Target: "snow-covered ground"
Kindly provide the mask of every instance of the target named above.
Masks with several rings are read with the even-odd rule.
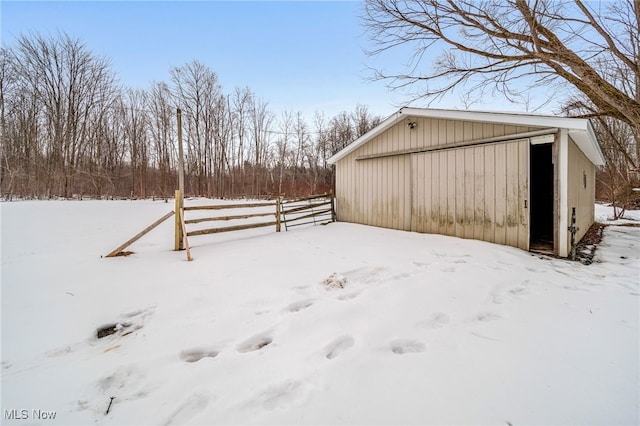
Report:
[[[606,224],[630,224],[628,223],[640,224],[640,210],[633,210],[625,211],[622,219],[613,220],[613,209],[610,205],[600,204],[595,204],[595,221]]]
[[[640,320],[640,227],[607,226],[593,265],[538,256],[513,248],[475,241],[340,223],[276,233],[270,228],[191,238],[194,262],[187,262],[184,252],[173,252],[173,220],[167,221],[131,247],[135,254],[117,258],[100,258],[171,209],[171,203],[144,201],[30,201],[2,203],[2,361],[1,378],[2,424],[162,425],[195,424],[636,424],[640,422],[639,324]],[[123,327],[115,334],[98,340],[95,335],[100,326],[116,323]]]

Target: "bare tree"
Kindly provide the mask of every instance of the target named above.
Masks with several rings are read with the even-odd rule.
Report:
[[[214,120],[217,99],[221,93],[217,75],[210,69],[199,61],[194,60],[181,67],[172,68],[170,74],[175,87],[174,92],[177,103],[182,108],[184,121],[187,151],[187,173],[193,176],[192,191],[199,195],[206,195],[211,196],[212,167],[214,147]]]
[[[245,155],[246,147],[245,145],[249,124],[250,111],[254,96],[251,90],[247,87],[236,87],[233,94],[233,132],[237,142],[237,146],[232,175],[232,188],[231,192],[235,194],[233,185],[234,185],[237,174],[242,188],[242,192],[246,192],[247,188],[245,180]]]
[[[301,111],[297,111],[294,125],[295,141],[296,147],[292,154],[293,154],[292,165],[293,168],[291,178],[294,187],[299,174],[305,174],[305,155],[307,151],[307,147],[310,143],[310,137],[307,124]]]
[[[231,170],[228,151],[229,147],[232,143],[233,127],[233,116],[231,110],[230,101],[227,96],[220,94],[215,100],[215,107],[212,112],[213,135],[214,149],[212,167],[213,165],[214,185],[218,197],[224,198],[225,194],[227,172]]]
[[[175,182],[171,173],[172,168],[176,166],[174,141],[175,139],[174,124],[174,117],[175,109],[172,102],[169,86],[163,82],[155,82],[147,94],[146,103],[150,116],[150,122],[149,129],[152,142],[155,162],[155,166],[158,170],[159,174],[159,180],[156,184],[156,186],[162,196],[167,196],[175,186]]]
[[[114,76],[106,59],[93,55],[80,40],[74,39],[63,33],[59,33],[56,37],[47,38],[38,34],[20,37],[17,41],[17,46],[13,51],[13,64],[16,68],[21,91],[30,94],[37,103],[38,114],[30,124],[37,127],[38,137],[43,143],[44,167],[46,178],[38,180],[47,181],[47,191],[50,195],[57,194],[70,197],[74,189],[74,180],[90,149],[90,130],[94,121],[103,115],[105,110],[110,107],[117,93]]]
[[[614,220],[620,218],[633,201],[634,196],[632,172],[640,169],[640,163],[638,153],[638,145],[631,127],[626,123],[615,118],[603,116],[598,116],[590,120],[599,139],[600,146],[606,161],[604,166],[597,171],[596,196],[605,197],[611,202]],[[594,106],[583,96],[571,97],[562,110],[568,115],[585,115],[594,110]]]
[[[353,123],[354,135],[356,139],[360,137],[366,133],[371,129],[376,126],[381,122],[381,118],[379,116],[375,116],[370,113],[368,107],[364,105],[358,104],[354,110],[351,115],[351,119]]]
[[[289,151],[290,138],[292,137],[293,129],[293,114],[289,111],[284,111],[279,122],[279,134],[276,142],[277,154],[276,158],[277,162],[275,166],[278,168],[278,186],[277,193],[282,195],[282,185],[287,158]]]
[[[367,0],[364,9],[364,22],[377,48],[368,53],[379,54],[400,46],[409,46],[412,50],[408,70],[395,73],[376,72],[378,78],[388,78],[392,87],[399,88],[418,87],[417,95],[436,99],[458,87],[463,87],[471,91],[481,92],[490,88],[515,101],[533,87],[562,83],[585,95],[595,108],[588,116],[610,116],[628,124],[638,139],[640,134],[640,43],[639,32],[640,2],[634,0],[588,3],[581,0],[482,0]]]
[[[637,161],[629,152],[634,142],[633,132],[629,125],[619,120],[609,117],[599,117],[594,120],[594,128],[598,135],[606,162],[598,175],[598,183],[605,188],[605,192],[613,208],[613,220],[617,219],[623,216],[626,209],[630,207],[634,197],[633,184],[630,171],[638,170]]]
[[[25,176],[32,180],[28,189],[38,193],[47,192],[50,196],[56,194],[70,197],[77,188],[74,184],[76,177],[87,172],[83,169],[90,163],[88,156],[94,151],[92,133],[93,123],[101,118],[110,107],[118,92],[113,74],[106,59],[93,55],[80,40],[74,39],[63,33],[47,38],[39,34],[25,35],[18,38],[16,47],[3,53],[3,61],[9,61],[13,70],[13,89],[10,100],[5,98],[5,90],[3,86],[4,133],[3,145],[8,151],[19,149],[22,155],[10,165],[5,156],[5,166],[9,169],[20,168]],[[13,108],[12,123],[7,122],[6,106]],[[8,133],[11,128],[14,132]]]
[[[253,98],[250,111],[250,133],[253,145],[252,147],[255,161],[252,166],[253,173],[252,188],[251,194],[256,195],[263,194],[266,190],[266,163],[269,152],[269,138],[272,128],[274,119],[273,115],[267,108],[268,104],[264,101]]]
[[[141,90],[137,89],[129,89],[122,98],[121,105],[121,119],[123,124],[125,141],[128,148],[129,159],[131,171],[131,192],[142,197],[146,197],[147,171],[149,163],[149,118],[145,106],[145,93]]]

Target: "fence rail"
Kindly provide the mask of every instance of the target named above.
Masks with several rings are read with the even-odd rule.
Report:
[[[207,221],[224,221],[242,219],[246,219],[256,217],[273,216],[275,213],[256,213],[254,214],[248,214],[238,215],[224,216],[210,217],[193,219],[185,220],[185,224],[192,224],[199,223]]]
[[[188,237],[200,235],[204,235],[218,233],[243,230],[276,225],[276,221],[271,222],[264,222],[253,224],[246,224],[226,227],[220,228],[212,228],[193,231],[189,232],[186,234]]]
[[[237,204],[231,204],[227,205],[223,204],[219,205],[194,206],[183,207],[185,211],[204,210],[219,210],[241,208],[266,207],[271,206],[275,206],[275,201],[270,203],[259,203]]]
[[[335,220],[334,204],[332,194],[322,194],[299,199],[289,200],[283,204],[282,214],[283,218],[283,222],[286,230],[292,227],[308,224],[325,224]]]
[[[176,203],[176,208],[180,210],[180,219],[184,225],[176,229],[176,233],[180,229],[185,243],[188,247],[187,237],[214,234],[274,226],[276,232],[280,232],[282,223],[287,231],[291,227],[309,224],[325,224],[335,220],[334,200],[332,193],[327,193],[301,198],[285,200],[279,197],[272,202],[199,206],[188,206],[180,208]],[[203,229],[187,230],[185,225],[193,225],[205,222],[244,220],[272,216],[276,220],[240,224],[221,227],[214,227]],[[185,219],[185,213],[199,211],[215,211],[240,209],[270,208],[274,210],[252,213],[230,214]],[[186,256],[191,260],[190,252]]]

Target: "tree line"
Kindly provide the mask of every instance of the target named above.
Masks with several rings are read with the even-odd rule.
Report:
[[[167,197],[172,195],[177,183],[177,108],[181,110],[184,151],[186,195],[213,197],[263,196],[273,194],[300,195],[330,190],[332,183],[332,171],[327,159],[379,123],[381,118],[369,112],[366,106],[358,105],[351,111],[328,117],[317,111],[310,124],[301,112],[285,111],[277,114],[248,87],[237,87],[227,93],[220,85],[217,74],[203,63],[195,60],[169,70],[169,81],[155,81],[146,89],[125,87],[119,84],[108,60],[91,52],[83,42],[64,33],[48,37],[38,34],[22,35],[13,46],[0,48],[0,183],[2,197],[44,198],[84,196],[99,197]]]

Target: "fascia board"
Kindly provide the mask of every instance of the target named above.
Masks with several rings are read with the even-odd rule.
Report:
[[[341,159],[362,146],[406,117],[432,118],[471,122],[478,122],[524,126],[568,129],[576,143],[586,156],[596,165],[603,165],[605,161],[589,119],[535,115],[523,113],[513,113],[486,111],[453,110],[413,108],[405,107],[390,116],[373,129],[328,159],[328,164],[334,164]]]
[[[589,123],[589,119],[536,115],[521,113],[513,113],[490,111],[447,110],[435,109],[404,108],[400,111],[406,116],[415,116],[427,118],[436,118],[452,120],[469,121],[526,126],[541,127],[551,127],[564,128],[574,130],[587,130]]]

